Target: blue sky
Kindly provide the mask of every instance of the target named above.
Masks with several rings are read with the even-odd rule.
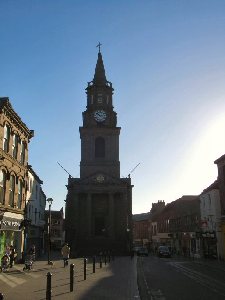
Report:
[[[153,201],[164,200],[168,203],[186,194],[198,194],[217,178],[217,169],[214,160],[225,153],[225,17],[225,1],[191,0],[120,1],[32,0],[21,1],[0,0],[0,16],[1,20],[0,33],[1,48],[0,53],[0,97],[8,96],[14,108],[29,128],[35,130],[35,136],[31,141],[29,147],[29,162],[44,183],[43,189],[47,196],[54,199],[53,209],[58,209],[63,206],[66,195],[67,174],[57,165],[58,160],[73,177],[79,177],[80,149],[79,127],[82,123],[82,113],[86,106],[85,87],[93,78],[97,55],[96,45],[99,41],[103,44],[102,52],[107,78],[112,83],[115,90],[114,97],[114,107],[118,115],[118,126],[122,127],[120,138],[121,177],[126,177],[139,162],[140,164],[131,175],[133,186],[133,213],[148,212]]]

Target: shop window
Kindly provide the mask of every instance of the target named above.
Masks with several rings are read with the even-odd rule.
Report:
[[[14,207],[14,202],[15,186],[15,177],[16,176],[12,175],[10,177],[10,181],[9,196],[9,205],[12,207]]]
[[[96,138],[95,143],[95,157],[98,158],[104,158],[105,156],[105,139],[101,137],[97,137],[99,138]]]
[[[9,151],[9,147],[10,133],[10,127],[7,125],[5,125],[4,128],[4,134],[3,145],[3,149],[6,153],[7,152]]]
[[[18,183],[18,196],[17,207],[20,208],[21,208],[22,200],[22,180],[19,180]]]
[[[6,179],[6,175],[5,171],[1,170],[0,171],[0,203],[3,204],[5,203],[5,195]]]

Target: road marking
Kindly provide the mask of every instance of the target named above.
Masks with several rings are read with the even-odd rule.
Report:
[[[178,272],[180,272],[203,286],[204,286],[225,297],[225,284],[211,277],[204,274],[191,269],[187,267],[184,267],[181,263],[177,262],[168,262],[168,264],[176,268]]]
[[[146,288],[147,292],[151,297],[151,300],[166,300],[166,299],[161,290],[160,289],[156,290],[150,289],[147,282],[144,272],[143,267],[143,259],[141,259],[142,268],[141,266],[142,273]]]
[[[7,284],[8,285],[13,288],[17,286],[18,285],[10,281],[9,280],[9,279],[5,277],[4,278],[5,274],[0,274],[0,280]]]
[[[21,278],[16,277],[8,273],[6,274],[2,273],[4,274],[0,274],[0,280],[7,284],[8,285],[13,288],[17,286],[18,285],[22,284],[26,282],[27,281]]]

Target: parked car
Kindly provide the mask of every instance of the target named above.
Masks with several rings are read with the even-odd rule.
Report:
[[[169,246],[159,246],[158,251],[158,256],[161,257],[171,257],[171,252],[168,247]]]
[[[141,246],[134,246],[133,248],[133,252],[137,254],[138,251],[140,250]]]
[[[137,251],[137,255],[140,256],[148,256],[148,249],[145,247],[140,247]]]

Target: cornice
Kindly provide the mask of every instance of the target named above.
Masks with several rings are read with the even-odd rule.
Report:
[[[3,114],[9,119],[11,123],[15,125],[19,130],[21,132],[30,140],[34,135],[34,131],[29,129],[19,116],[14,110],[9,100],[9,98],[0,98],[0,108]]]

